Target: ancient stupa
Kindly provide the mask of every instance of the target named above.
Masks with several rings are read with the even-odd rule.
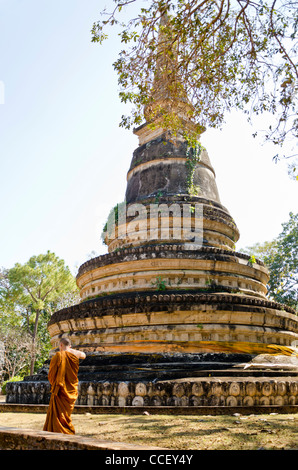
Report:
[[[286,404],[298,404],[297,364],[291,355],[282,364],[276,365],[276,354],[291,354],[293,343],[298,340],[298,322],[296,312],[290,308],[272,301],[266,297],[269,274],[262,262],[234,250],[240,232],[230,213],[221,203],[214,171],[206,149],[189,145],[183,136],[186,126],[193,126],[187,111],[189,105],[187,99],[182,98],[175,111],[182,117],[185,127],[175,136],[156,122],[146,122],[134,131],[140,143],[134,152],[127,175],[127,185],[124,202],[111,212],[105,237],[109,252],[85,262],[78,270],[77,281],[81,296],[81,303],[54,313],[48,326],[54,352],[61,337],[70,337],[73,347],[86,351],[87,357],[82,363],[79,371],[80,387],[78,404],[127,406],[132,405],[215,405],[220,406]],[[47,403],[49,399],[49,385],[47,381],[47,363],[37,375],[25,378],[24,382],[8,385],[7,402]],[[153,105],[166,104],[168,97],[160,74],[159,87],[154,96]]]

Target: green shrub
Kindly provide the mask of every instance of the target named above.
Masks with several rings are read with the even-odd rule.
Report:
[[[10,379],[5,381],[1,384],[1,390],[2,394],[6,394],[6,384],[9,382],[15,382],[23,380],[23,377],[17,375]]]

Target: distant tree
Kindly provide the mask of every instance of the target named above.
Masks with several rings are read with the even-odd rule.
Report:
[[[2,283],[0,283],[0,310],[5,314],[6,321],[1,320],[0,324],[7,324],[7,321],[12,324],[23,327],[31,338],[31,347],[30,374],[33,374],[36,358],[36,354],[38,343],[38,336],[44,344],[47,351],[49,347],[48,335],[46,326],[51,314],[56,307],[65,303],[66,295],[71,296],[70,303],[73,301],[73,296],[76,297],[78,292],[75,280],[69,269],[65,264],[64,260],[58,258],[55,254],[48,251],[47,253],[31,257],[28,262],[22,265],[18,263],[12,268],[8,270],[2,270]]]
[[[242,251],[262,260],[266,265],[270,272],[270,278],[268,286],[268,293],[269,297],[280,303],[284,303],[298,310],[298,214],[289,213],[290,217],[288,222],[282,224],[283,230],[275,240],[261,244],[259,243]]]
[[[298,80],[297,55],[298,1],[292,0],[150,0],[146,3],[134,0],[114,0],[114,6],[109,13],[103,9],[101,20],[94,22],[92,29],[92,42],[101,42],[107,38],[108,26],[117,27],[123,46],[118,59],[113,65],[118,75],[121,102],[133,104],[130,116],[122,116],[121,125],[128,128],[142,123],[144,106],[147,121],[154,120],[158,114],[160,126],[175,131],[180,128],[183,121],[176,111],[187,96],[190,105],[187,110],[188,115],[196,124],[189,133],[195,138],[206,128],[222,126],[227,111],[240,108],[249,118],[266,112],[269,122],[264,138],[282,148],[274,158],[291,158],[291,172],[296,176],[298,165],[292,161],[298,155],[292,150],[286,154],[282,147],[292,139],[295,147],[298,130],[297,105]],[[132,18],[121,23],[121,16],[126,6],[132,6]]]
[[[4,362],[3,366],[4,372],[4,380],[9,380],[18,375],[22,375],[26,372],[28,372],[28,363],[29,365],[32,352],[32,341],[31,337],[23,328],[17,327],[12,328],[11,325],[4,327],[3,324],[0,328],[0,332],[1,340],[4,345]]]
[[[6,327],[10,326],[12,327],[16,327],[20,325],[20,318],[15,310],[15,303],[13,300],[12,295],[10,295],[10,285],[8,275],[9,270],[1,267],[0,272],[0,332],[2,327]],[[1,335],[0,338],[1,341]]]

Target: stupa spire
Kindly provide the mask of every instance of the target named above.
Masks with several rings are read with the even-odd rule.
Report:
[[[167,12],[163,12],[161,16],[158,39],[154,79],[148,104],[144,108],[144,115],[146,122],[133,131],[138,136],[140,145],[145,143],[168,131],[162,122],[162,116],[167,113],[173,128],[177,126],[175,134],[175,139],[181,139],[181,135],[188,129],[195,130],[195,123],[191,120],[192,110],[192,106],[187,96],[187,93],[179,77],[179,64],[176,46],[171,34],[171,27],[169,17]]]

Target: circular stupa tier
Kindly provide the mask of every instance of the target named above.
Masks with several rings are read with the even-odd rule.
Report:
[[[167,362],[170,354],[203,354],[207,353],[246,354],[253,355],[265,353],[276,353],[272,345],[288,346],[298,339],[298,325],[296,313],[291,309],[265,299],[225,293],[206,293],[179,291],[151,292],[130,292],[96,298],[54,313],[49,323],[49,330],[52,340],[53,348],[57,347],[60,338],[67,335],[74,346],[92,355],[103,354],[107,356],[131,355],[130,361],[135,362],[133,355],[148,354],[152,361]]]
[[[132,292],[139,293],[146,291],[154,292],[164,290],[186,290],[197,292],[224,292],[265,298],[267,291],[266,285],[269,279],[268,270],[259,260],[252,264],[249,257],[245,254],[209,247],[203,247],[197,250],[189,250],[180,245],[168,244],[170,245],[152,245],[128,248],[121,250],[89,260],[80,267],[77,277],[77,282],[83,301],[96,297],[102,297],[113,294],[119,294]]]
[[[154,197],[147,198],[141,202],[118,206],[116,216],[112,217],[113,211],[110,215],[110,221],[115,222],[111,224],[111,230],[105,231],[105,239],[109,252],[132,247],[137,247],[156,244],[179,245],[183,248],[186,243],[188,249],[197,249],[202,246],[219,248],[226,250],[233,250],[236,242],[239,238],[239,232],[234,221],[226,209],[218,203],[212,202],[200,197],[169,197],[159,196],[158,199]]]
[[[174,196],[176,200],[180,200],[186,197],[188,199],[194,194],[198,196],[203,197],[208,201],[220,204],[220,199],[215,179],[215,173],[206,150],[200,146],[196,149],[188,145],[186,141],[182,141],[178,140],[170,141],[165,134],[139,147],[134,151],[132,161],[127,176],[126,203],[145,202],[147,198],[165,196],[170,197]]]

